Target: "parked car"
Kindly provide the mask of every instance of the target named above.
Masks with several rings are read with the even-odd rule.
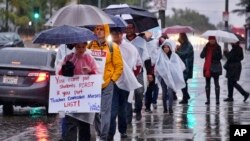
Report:
[[[0,105],[3,105],[3,115],[9,115],[13,114],[14,110],[13,109],[13,105],[18,106],[45,106],[48,110],[49,85],[50,75],[55,75],[54,64],[56,56],[56,52],[54,51],[38,48],[19,48],[8,47],[0,49]]]
[[[24,44],[22,40],[18,34],[14,32],[0,32],[0,47],[24,47]]]

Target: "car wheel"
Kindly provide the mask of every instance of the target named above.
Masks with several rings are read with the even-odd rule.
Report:
[[[3,106],[3,115],[13,115],[14,111],[13,105],[11,104],[6,104],[4,105]]]

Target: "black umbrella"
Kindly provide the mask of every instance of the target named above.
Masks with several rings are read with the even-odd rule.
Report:
[[[159,26],[157,19],[154,14],[147,11],[147,10],[132,6],[128,6],[127,4],[124,4],[120,5],[111,5],[104,9],[105,12],[112,15],[120,15],[122,18],[122,16],[127,14],[131,16],[133,18],[129,19],[124,19],[129,23],[133,22],[134,23],[136,27],[138,32],[141,32],[146,31],[155,27]]]

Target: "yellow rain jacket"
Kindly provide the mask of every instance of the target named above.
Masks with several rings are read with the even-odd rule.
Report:
[[[105,65],[104,74],[103,78],[104,82],[102,85],[102,89],[103,88],[107,87],[111,80],[112,81],[114,82],[118,80],[122,73],[123,69],[123,65],[122,56],[119,49],[118,45],[112,42],[113,51],[112,56],[111,58],[111,55],[110,50],[108,45],[110,44],[107,41],[100,46],[99,45],[97,41],[92,41],[88,46],[89,49],[94,50],[102,50],[107,52],[107,56]],[[108,25],[104,25],[105,32],[105,36],[106,38],[108,34],[109,36],[109,29]]]

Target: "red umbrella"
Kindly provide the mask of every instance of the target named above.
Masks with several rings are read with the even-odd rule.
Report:
[[[174,25],[176,26],[171,26],[163,29],[163,34],[174,34],[183,33],[187,33],[194,32],[194,29],[192,27],[188,26]]]

